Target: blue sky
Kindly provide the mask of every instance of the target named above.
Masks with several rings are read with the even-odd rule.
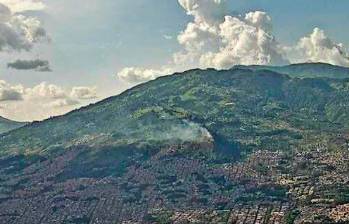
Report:
[[[0,52],[1,61],[0,74],[0,79],[12,85],[20,84],[29,88],[44,82],[50,83],[66,89],[76,86],[96,86],[98,91],[98,98],[91,100],[82,100],[82,104],[96,101],[102,98],[119,93],[133,85],[116,78],[116,73],[126,67],[135,67],[158,68],[171,62],[173,54],[184,48],[177,42],[177,35],[184,30],[189,22],[193,22],[193,16],[188,15],[176,0],[45,0],[44,3],[47,8],[33,12],[23,12],[23,14],[39,18],[51,39],[50,43],[37,44],[28,52]],[[318,27],[325,31],[327,36],[336,43],[343,43],[345,47],[349,48],[349,33],[348,29],[349,13],[349,0],[282,0],[227,0],[229,15],[239,16],[254,10],[265,11],[272,18],[273,34],[282,45],[296,45],[299,39],[312,33],[314,27]],[[53,72],[19,71],[6,68],[6,63],[22,58],[29,59],[38,58],[48,60],[52,68]],[[0,102],[0,115],[9,116],[13,113],[12,109],[17,108],[15,116],[10,116],[16,119],[38,119],[45,118],[49,114],[24,116],[27,107],[20,108],[18,104],[23,102]],[[57,110],[57,114],[67,111],[79,105],[75,105],[64,110]],[[56,114],[52,109],[52,115]]]

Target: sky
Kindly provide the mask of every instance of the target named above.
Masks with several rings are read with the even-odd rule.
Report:
[[[349,67],[349,32],[348,28],[349,14],[349,1],[344,0],[194,0],[5,0],[0,0],[0,115],[14,120],[25,121],[40,120],[55,116],[119,93],[133,86],[160,76],[195,68],[203,68],[212,67],[218,69],[229,68],[237,64],[262,64],[279,65],[303,62],[323,62]]]

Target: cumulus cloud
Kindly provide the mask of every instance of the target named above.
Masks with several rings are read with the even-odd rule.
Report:
[[[45,9],[45,4],[40,0],[0,0],[0,3],[7,6],[9,8],[15,13],[27,11],[37,11]]]
[[[32,88],[28,88],[26,89],[26,93],[27,97],[36,99],[39,98],[46,98],[57,99],[64,98],[67,96],[66,92],[63,88],[53,84],[49,84],[45,82],[43,82],[38,85],[37,85]]]
[[[97,98],[97,91],[96,87],[83,87],[79,86],[81,87],[73,87],[70,96],[77,99],[93,99]]]
[[[91,102],[98,97],[96,87],[83,86],[67,88],[45,82],[39,84],[31,87],[26,87],[22,85],[13,85],[2,80],[0,80],[0,107],[2,107],[2,114],[17,120],[34,120],[47,118],[51,116],[63,114],[73,109]]]
[[[224,22],[219,25],[219,39],[220,43],[219,50],[201,54],[199,62],[202,67],[212,67],[220,69],[229,68],[236,64],[249,65],[254,64],[259,65],[270,64],[277,65],[289,63],[283,58],[281,47],[271,32],[270,18],[266,13],[257,11],[246,14],[244,19],[230,16],[226,16]]]
[[[291,50],[296,50],[296,57],[295,61],[321,62],[326,63],[330,63],[336,65],[345,66],[349,66],[349,53],[341,43],[337,43],[332,40],[326,35],[324,31],[318,28],[315,28],[312,33],[308,36],[301,38],[296,47]]]
[[[20,51],[24,50],[28,51],[32,48],[34,44],[45,40],[49,40],[48,36],[40,21],[34,17],[29,17],[19,13],[24,10],[24,8],[20,10],[14,6],[19,4],[16,0],[12,1],[8,1],[0,0],[0,51]],[[33,1],[27,1],[30,2],[35,2]],[[15,10],[17,11],[12,11],[12,9]]]
[[[149,69],[134,67],[129,67],[122,70],[118,73],[118,77],[122,80],[132,83],[144,82],[155,78],[159,76],[171,74],[166,70],[177,71],[181,71],[194,68],[206,68],[210,67],[218,69],[227,69],[237,65],[280,65],[292,63],[307,62],[305,61],[330,63],[336,65],[349,66],[348,57],[348,52],[341,43],[339,44],[327,37],[322,30],[315,28],[311,35],[303,38],[294,46],[285,46],[281,44],[273,34],[272,18],[266,12],[260,11],[249,12],[244,15],[230,15],[227,11],[226,0],[178,0],[180,6],[194,19],[187,24],[186,28],[178,35],[177,40],[181,47],[180,51],[174,53],[171,62],[165,66],[168,69]]]
[[[6,67],[18,70],[34,70],[40,72],[48,72],[52,71],[50,67],[49,63],[47,60],[43,60],[38,59],[34,60],[17,60],[11,63],[8,63]]]
[[[225,0],[178,0],[179,3],[182,7],[187,13],[188,15],[192,15],[194,17],[195,23],[216,23],[220,21],[226,14],[226,9],[227,9]]]
[[[0,101],[21,100],[42,100],[54,102],[54,105],[74,105],[78,104],[78,100],[82,100],[91,99],[97,98],[97,89],[94,87],[87,87],[83,86],[79,87],[72,87],[71,89],[67,89],[56,85],[43,82],[35,86],[26,88],[21,85],[11,85],[4,80],[0,80]]]
[[[116,74],[122,80],[132,83],[138,83],[147,81],[152,80],[160,76],[169,75],[172,71],[172,70],[168,68],[164,68],[159,70],[140,68],[132,67],[126,67]]]
[[[23,99],[24,88],[21,85],[13,86],[9,84],[3,80],[0,80],[0,101],[18,101]]]
[[[81,103],[77,100],[69,98],[65,98],[67,99],[59,99],[54,101],[47,104],[45,105],[47,106],[56,108],[63,107],[72,106],[80,104]]]
[[[272,22],[271,17],[264,12],[258,11],[248,13],[242,16],[232,16],[227,14],[226,0],[178,0],[180,4],[187,13],[189,15],[193,16],[193,21],[187,24],[186,29],[181,32],[177,37],[178,43],[182,46],[182,50],[174,54],[172,62],[167,67],[172,69],[174,68],[183,70],[194,68],[206,68],[211,67],[219,69],[226,69],[238,64],[250,65],[251,64],[275,64],[273,65],[285,64],[289,62],[283,55],[283,49],[272,33]],[[134,82],[143,82],[169,73],[160,72],[156,69],[133,68],[126,68],[117,74],[123,80]]]
[[[43,82],[31,88],[27,88],[24,90],[25,98],[28,99],[49,99],[54,100],[54,105],[65,105],[63,106],[71,105],[75,105],[79,103],[79,100],[84,100],[93,99],[97,98],[97,88],[95,87],[82,86],[69,88],[64,88],[53,84],[49,84],[45,82]]]
[[[233,65],[242,64],[246,65],[255,64],[284,64],[289,62],[283,58],[281,47],[272,33],[271,17],[264,12],[258,11],[250,12],[243,16],[232,16],[223,14],[221,8],[225,1],[221,0],[208,0],[204,1],[194,0],[180,0],[181,4],[187,13],[194,16],[194,22],[189,23],[184,31],[182,31],[178,37],[178,42],[183,46],[184,50],[174,55],[176,64],[180,63],[189,62],[195,66],[204,68],[211,67],[219,69],[231,68]]]
[[[58,100],[56,102],[66,102],[59,104],[71,105],[75,105],[71,103],[80,100],[84,100],[93,99],[97,98],[97,88],[93,87],[83,86],[73,87],[70,89],[66,89],[62,87],[53,84],[49,84],[45,82],[43,82],[33,87],[25,89],[25,93],[27,98],[36,99],[44,99],[42,98]]]

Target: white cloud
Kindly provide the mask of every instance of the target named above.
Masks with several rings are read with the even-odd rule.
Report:
[[[165,34],[164,33],[163,38],[167,40],[172,40],[173,38],[173,36]]]
[[[172,70],[168,68],[164,68],[159,70],[148,69],[131,67],[127,67],[118,72],[117,76],[122,80],[132,83],[138,83],[147,81],[152,80],[160,76],[169,75],[172,71]]]
[[[27,97],[34,99],[43,98],[47,98],[56,99],[68,97],[64,89],[60,87],[53,84],[48,84],[45,82],[43,82],[38,85],[33,87],[34,88],[28,88],[26,89],[26,93]]]
[[[181,71],[194,68],[205,68],[212,67],[218,69],[227,69],[237,64],[248,65],[278,65],[311,61],[312,62],[321,62],[344,66],[349,66],[349,54],[342,44],[337,43],[326,36],[324,32],[318,28],[314,29],[313,33],[308,36],[303,38],[294,46],[285,46],[279,43],[273,33],[272,18],[265,12],[259,11],[249,12],[244,15],[232,16],[227,13],[226,0],[178,0],[181,7],[185,10],[187,14],[193,16],[193,21],[189,22],[184,30],[178,35],[177,39],[182,48],[179,52],[175,52],[171,62],[164,66],[167,69],[149,69],[134,67],[129,67],[122,70],[118,73],[120,79],[133,83],[144,82],[163,75],[167,75],[175,71]]]
[[[7,6],[7,7],[11,9],[11,11],[15,13],[27,11],[37,11],[45,9],[45,4],[40,0],[0,0],[0,4],[1,3]]]
[[[0,101],[18,101],[23,99],[24,88],[21,85],[13,86],[9,84],[3,80],[0,80]]]
[[[69,99],[80,100],[97,98],[97,88],[95,87],[82,86],[69,88],[64,88],[53,84],[49,84],[45,82],[39,84],[32,87],[28,87],[26,88],[22,85],[12,85],[3,80],[0,80],[0,92],[10,91],[18,93],[20,95],[19,99],[32,100],[50,100]]]
[[[226,14],[226,10],[227,8],[225,4],[227,2],[224,0],[178,0],[179,3],[187,13],[188,15],[192,15],[194,17],[195,23],[208,23],[210,24],[219,22]]]
[[[272,30],[272,20],[270,16],[265,12],[260,11],[256,11],[254,12],[250,12],[245,15],[245,22],[253,26],[261,29],[267,32],[271,32]]]
[[[40,120],[55,115],[60,115],[87,103],[91,103],[91,99],[96,99],[97,95],[97,91],[95,87],[86,87],[84,86],[68,88],[64,88],[60,86],[44,82],[32,87],[25,87],[21,85],[13,85],[6,82],[7,81],[0,80],[0,99],[1,115],[19,120]]]
[[[179,52],[174,53],[172,62],[166,66],[173,71],[178,69],[183,70],[194,68],[205,68],[212,67],[218,69],[226,69],[238,64],[250,65],[253,64],[273,64],[275,65],[288,63],[288,60],[284,58],[283,49],[278,42],[272,33],[272,19],[264,12],[258,11],[250,12],[243,16],[235,16],[227,15],[226,8],[226,0],[178,0],[180,5],[186,10],[187,14],[194,17],[193,21],[187,24],[186,29],[179,34],[177,39],[182,48]],[[131,67],[123,70],[117,74],[121,79],[133,82],[143,82],[170,73],[164,73],[162,69],[148,69]]]
[[[224,16],[220,20],[217,16],[214,24],[205,21],[212,21],[212,16],[208,13],[193,13],[190,7],[184,7],[188,14],[192,14],[195,18],[194,22],[188,24],[186,29],[178,36],[178,40],[184,49],[182,52],[175,54],[175,63],[180,64],[184,62],[189,62],[195,67],[199,67],[203,68],[212,67],[219,69],[228,68],[238,64],[250,65],[251,64],[282,64],[287,63],[282,54],[282,49],[272,33],[271,18],[265,12],[257,11],[248,13],[244,16],[232,16],[228,15]],[[213,10],[215,16],[220,13],[215,13],[217,9],[221,12],[220,7],[214,8],[214,4],[219,5],[225,3],[222,1],[206,0],[212,4],[210,9]],[[190,1],[195,5],[196,11],[200,11],[202,2],[198,1]],[[206,6],[207,2],[202,7]]]
[[[95,87],[73,87],[71,92],[70,96],[77,99],[93,99],[97,98],[97,88]]]
[[[279,44],[271,33],[271,25],[267,22],[271,19],[266,13],[257,11],[258,12],[247,13],[244,19],[236,17],[226,16],[224,22],[219,25],[219,35],[218,35],[220,42],[219,50],[205,53],[200,57],[200,65],[203,67],[212,67],[220,69],[226,69],[238,64],[248,65],[255,64],[259,65],[270,64],[278,65],[287,63],[282,54],[281,48]]]
[[[34,44],[45,40],[49,40],[48,36],[40,21],[34,17],[29,17],[19,13],[17,8],[17,11],[12,11],[15,4],[20,4],[16,1],[8,1],[0,0],[0,51],[13,51],[11,50],[19,51],[24,50],[28,51],[32,48]]]
[[[63,107],[72,106],[80,104],[80,102],[79,101],[74,99],[67,98],[65,99],[58,99],[54,101],[47,104],[46,105],[46,106],[51,107],[58,108]]]
[[[349,54],[348,52],[341,43],[337,43],[332,40],[326,35],[324,31],[316,27],[309,36],[301,38],[296,47],[291,49],[292,51],[296,51],[295,54],[296,55],[294,61],[297,62],[302,62],[306,61],[311,62],[319,62],[330,63],[336,65],[345,66],[349,66]]]

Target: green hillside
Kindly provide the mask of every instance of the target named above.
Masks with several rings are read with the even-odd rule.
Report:
[[[184,73],[163,77],[135,87],[119,95],[55,118],[33,123],[0,136],[0,217],[6,217],[9,223],[36,223],[38,216],[41,223],[50,223],[57,219],[61,223],[95,223],[102,219],[107,223],[172,223],[181,217],[194,217],[203,223],[231,223],[235,220],[255,219],[257,212],[268,223],[291,223],[295,220],[321,221],[333,219],[331,212],[349,203],[349,188],[345,181],[349,178],[349,152],[346,147],[349,142],[349,79],[313,78],[298,78],[263,69],[250,69],[241,67],[225,71],[209,70],[191,70]]]
[[[7,132],[20,127],[24,126],[26,123],[21,122],[17,122],[6,119],[0,116],[0,134]]]
[[[335,78],[342,79],[349,78],[349,68],[343,67],[322,63],[302,63],[300,64],[294,64],[283,66],[265,66],[261,65],[249,66],[236,66],[236,68],[245,68],[255,70],[268,70],[288,75],[292,77],[303,78],[325,78],[323,77],[331,78]]]
[[[1,140],[2,154],[28,151],[46,152],[52,145],[65,147],[72,145],[94,145],[99,142],[111,145],[158,143],[181,140],[194,140],[199,136],[195,135],[180,136],[183,131],[191,131],[195,134],[204,130],[232,142],[241,144],[247,148],[264,146],[270,148],[267,142],[274,138],[284,138],[283,143],[296,141],[300,138],[303,131],[312,130],[338,130],[338,128],[346,128],[349,124],[347,107],[348,103],[348,80],[310,79],[292,79],[287,76],[268,71],[255,71],[243,69],[234,69],[229,71],[203,70],[194,70],[181,74],[165,77],[136,87],[118,96],[110,98],[96,104],[70,113],[64,116],[34,123],[4,136]]]

